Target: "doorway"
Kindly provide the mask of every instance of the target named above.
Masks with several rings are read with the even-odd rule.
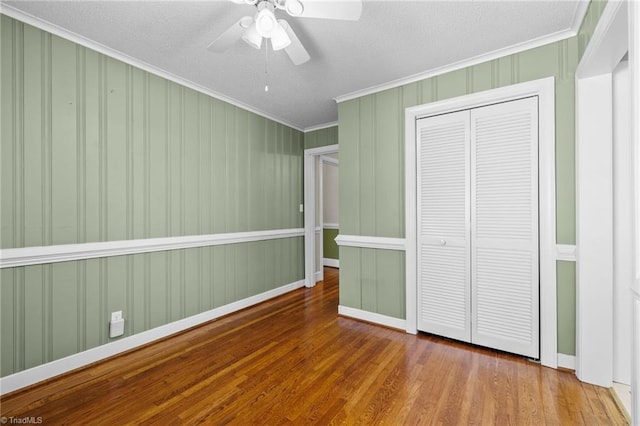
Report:
[[[333,164],[337,167],[338,161],[334,156],[338,154],[339,146],[336,144],[323,147],[308,149],[304,150],[304,218],[305,240],[305,287],[312,287],[323,278],[323,233],[324,225],[322,196],[322,167],[324,163]]]

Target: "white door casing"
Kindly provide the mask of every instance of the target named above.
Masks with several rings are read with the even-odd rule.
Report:
[[[316,280],[316,257],[317,253],[316,238],[316,212],[317,204],[316,171],[318,167],[320,156],[328,154],[337,153],[339,149],[339,144],[329,145],[329,146],[307,149],[304,150],[304,225],[305,235],[304,239],[305,257],[305,287],[311,287],[315,286]]]
[[[633,228],[633,170],[630,132],[631,128],[629,69],[628,61],[620,62],[613,75],[613,263],[613,345],[613,381],[629,385],[631,381],[632,298],[631,287],[633,280],[633,241],[631,237]]]
[[[628,31],[627,2],[611,1],[606,6],[576,71],[576,238],[577,252],[576,275],[576,374],[580,380],[609,388],[613,380],[613,154],[613,106],[612,73],[628,49]]]

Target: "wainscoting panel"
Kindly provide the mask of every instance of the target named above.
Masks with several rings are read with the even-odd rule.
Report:
[[[4,376],[117,340],[108,338],[109,313],[121,309],[125,319],[125,337],[244,299],[303,279],[303,237],[290,238],[140,254],[1,269],[2,331],[0,345],[2,349],[2,376]]]

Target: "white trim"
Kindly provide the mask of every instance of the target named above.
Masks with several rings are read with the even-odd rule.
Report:
[[[324,223],[323,226],[324,229],[330,229],[339,230],[339,224],[337,223]]]
[[[556,246],[556,260],[563,261],[576,261],[576,245],[558,244]]]
[[[324,163],[326,163],[333,166],[338,166],[339,164],[339,160],[335,158],[323,155],[322,157],[321,155],[321,161]]]
[[[22,388],[113,356],[213,320],[223,316],[257,304],[297,289],[304,286],[304,281],[300,280],[217,308],[176,321],[127,337],[78,353],[7,376],[0,378],[0,396]]]
[[[572,21],[571,27],[575,32],[576,36],[581,26],[589,6],[590,2],[589,0],[581,0],[577,5]]]
[[[582,381],[610,388],[613,380],[613,187],[612,156],[613,134],[613,106],[612,73],[628,48],[628,37],[627,2],[608,1],[576,71],[575,89],[576,129],[575,152],[576,168],[576,244],[578,248],[576,270],[576,375]]]
[[[338,314],[343,316],[352,318],[396,329],[403,330],[406,328],[406,321],[401,319],[358,309],[340,305],[338,307]]]
[[[326,266],[335,268],[339,268],[339,259],[323,258],[323,265]]]
[[[409,76],[335,97],[334,100],[339,103],[377,93],[386,90],[409,84],[429,78],[476,65],[500,58],[532,49],[575,36],[584,17],[589,2],[585,1],[584,4],[577,7],[573,20],[572,27],[569,29],[544,36],[508,47],[433,69]]]
[[[0,268],[5,268],[79,260],[162,251],[231,244],[303,236],[305,231],[301,228],[296,229],[288,229],[200,235],[115,241],[45,246],[5,249],[0,250]]]
[[[104,45],[25,12],[3,2],[1,5],[1,13],[15,19],[80,45],[128,64],[145,71],[212,97],[220,100],[296,130],[303,132],[303,129],[284,119],[272,115],[266,112],[251,106],[245,103],[210,89],[201,85],[130,56],[112,48]]]
[[[417,230],[416,193],[417,188],[415,164],[416,148],[416,120],[421,117],[483,106],[530,96],[538,96],[539,112],[539,205],[540,285],[540,358],[543,365],[553,368],[557,368],[557,340],[556,251],[555,164],[555,102],[554,77],[540,79],[418,106],[405,109],[405,190],[406,280],[406,307],[407,333],[417,334],[417,269],[416,265],[417,247],[416,234]]]
[[[338,126],[338,121],[333,121],[327,123],[311,126],[303,129],[303,132],[306,133],[319,130],[323,130],[324,129],[333,127]]]
[[[328,146],[308,149],[304,150],[304,231],[305,241],[304,245],[305,249],[305,285],[312,288],[315,284],[316,273],[315,269],[316,255],[316,238],[315,234],[316,212],[316,157],[337,152],[340,147],[336,144]]]
[[[315,272],[315,282],[322,281],[324,276],[323,271],[324,270],[320,270],[320,271]]]
[[[627,30],[627,1],[611,0],[607,4],[599,20],[595,30],[576,69],[576,79],[581,79],[595,76],[603,74],[610,74],[617,65],[628,49]]]
[[[335,239],[338,246],[342,246],[377,249],[394,250],[398,250],[402,251],[405,250],[405,238],[399,238],[379,237],[371,236],[360,236],[339,234]]]
[[[322,233],[323,227],[319,226],[318,225],[315,229],[316,234],[320,233],[321,231]]]
[[[557,355],[557,363],[558,367],[573,370],[575,370],[576,362],[576,357],[572,355],[568,355],[559,353]]]
[[[633,270],[634,275],[633,290],[633,311],[632,315],[635,319],[633,327],[632,347],[632,375],[631,386],[632,390],[631,417],[636,424],[640,424],[640,121],[633,118],[631,132],[632,138],[634,185],[634,210],[635,226],[633,239],[635,264]],[[640,113],[640,2],[631,1],[628,6],[629,24],[629,65],[631,80],[631,96],[632,100],[631,117],[638,117]]]
[[[628,385],[616,382],[614,382],[612,388],[617,398],[619,403],[625,411],[627,417],[631,416],[631,387]]]

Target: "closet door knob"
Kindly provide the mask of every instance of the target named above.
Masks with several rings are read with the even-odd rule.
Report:
[[[446,240],[445,239],[441,239],[440,241],[440,245],[443,246],[447,245],[446,244]]]

